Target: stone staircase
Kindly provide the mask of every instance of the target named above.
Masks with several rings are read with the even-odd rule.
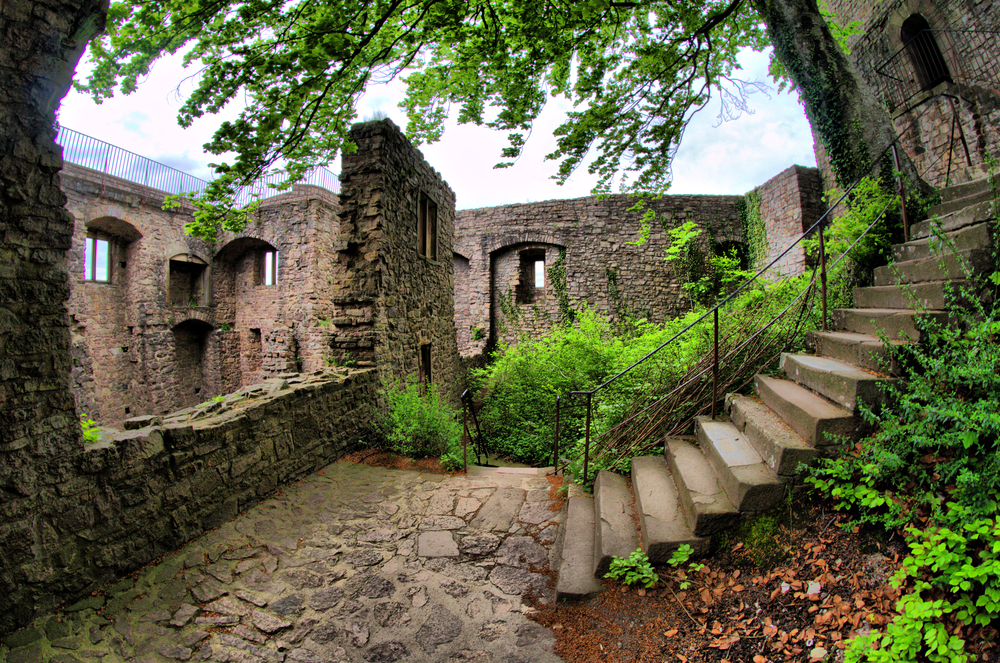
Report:
[[[631,479],[602,470],[597,476],[592,497],[580,491],[570,495],[557,589],[560,598],[581,597],[602,590],[600,582],[613,557],[625,557],[640,546],[654,563],[664,563],[681,544],[690,544],[697,555],[711,551],[712,536],[731,528],[739,519],[772,509],[781,502],[800,465],[833,453],[842,440],[858,440],[868,432],[858,413],[861,403],[876,409],[885,399],[880,383],[897,379],[901,368],[891,362],[880,334],[896,345],[920,341],[914,320],[919,312],[947,324],[949,317],[945,293],[948,285],[971,285],[973,275],[991,266],[990,189],[985,179],[942,190],[942,203],[928,211],[936,217],[945,238],[932,231],[931,220],[913,225],[909,242],[893,247],[894,264],[876,269],[874,286],[854,289],[855,308],[832,310],[833,331],[810,331],[806,341],[816,354],[782,354],[779,375],[755,375],[753,396],[727,394],[722,417],[697,417],[695,437],[666,438],[663,455],[633,458]]]

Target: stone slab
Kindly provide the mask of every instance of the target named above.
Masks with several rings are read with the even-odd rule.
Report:
[[[666,459],[676,483],[689,527],[696,536],[704,537],[730,528],[739,519],[739,512],[726,494],[709,462],[692,438],[670,437],[666,439]]]
[[[696,431],[699,444],[714,469],[721,485],[736,508],[742,512],[759,513],[775,507],[783,499],[785,488],[784,484],[766,464],[750,443],[749,439],[729,421],[713,420],[709,417],[696,417]]]
[[[804,440],[767,406],[752,397],[736,394],[727,394],[725,409],[736,428],[744,433],[769,468],[779,476],[789,478],[797,475],[800,464],[812,465],[817,457],[816,449],[806,444]]]
[[[607,572],[613,557],[626,557],[639,548],[639,539],[633,518],[632,497],[624,477],[601,469],[594,484],[594,497],[595,519],[594,575],[601,578]]]
[[[644,456],[632,458],[632,472],[633,488],[640,525],[640,536],[642,547],[651,561],[660,564],[666,563],[681,545],[690,545],[696,555],[708,554],[710,539],[695,536],[688,525],[680,500],[679,494],[665,458],[661,456]]]
[[[600,592],[603,587],[593,572],[595,520],[593,498],[589,496],[575,496],[568,499],[566,526],[556,587],[557,598],[582,598]]]
[[[863,421],[844,408],[814,393],[792,381],[758,374],[755,378],[755,389],[758,397],[804,439],[806,443],[817,448],[834,447],[845,441],[859,440],[867,431]]]

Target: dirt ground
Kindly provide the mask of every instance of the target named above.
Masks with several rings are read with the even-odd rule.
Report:
[[[888,583],[907,551],[898,536],[886,540],[869,532],[843,529],[844,517],[833,512],[829,503],[799,509],[800,517],[769,517],[755,524],[748,523],[721,545],[714,556],[700,560],[706,567],[682,576],[670,566],[656,568],[662,580],[649,590],[623,587],[613,580],[605,580],[606,591],[590,600],[542,607],[534,619],[556,632],[556,653],[572,663],[664,662],[701,662],[842,661],[846,638],[891,622],[900,592]],[[997,661],[995,637],[973,643],[975,660]]]

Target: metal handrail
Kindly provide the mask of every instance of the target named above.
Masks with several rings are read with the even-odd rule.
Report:
[[[488,451],[485,444],[476,412],[472,396],[471,390],[467,389],[461,393],[460,399],[462,404],[463,418],[463,464],[467,472],[468,462],[468,441],[471,437],[468,421],[470,411],[476,432],[476,437],[473,441],[473,447],[476,454],[476,465],[483,465],[483,456],[486,460],[487,465],[489,461]]]
[[[680,338],[711,315],[713,319],[713,385],[711,407],[711,417],[715,417],[718,400],[718,374],[720,361],[718,343],[719,329],[718,322],[719,310],[739,295],[760,278],[782,259],[797,245],[819,229],[819,264],[822,306],[821,330],[827,331],[827,278],[826,250],[823,229],[829,215],[849,196],[865,177],[869,175],[888,153],[892,152],[897,174],[900,201],[904,220],[904,242],[909,239],[904,186],[899,172],[896,139],[871,162],[865,173],[849,186],[821,217],[795,239],[779,254],[731,293],[669,339],[626,368],[591,390],[574,390],[565,395],[570,400],[585,398],[586,408],[583,475],[584,483],[588,482],[591,440],[591,426],[593,419],[593,396],[603,390]],[[559,460],[559,423],[562,400],[556,395],[556,427],[553,445],[553,459]],[[885,208],[866,230],[836,262],[834,266],[869,232],[885,213]],[[705,374],[706,370],[694,377],[700,377]],[[773,324],[773,319],[765,328]]]
[[[173,195],[182,194],[196,194],[204,190],[210,182],[122,148],[64,126],[59,126],[55,143],[63,147],[63,157],[65,161],[117,178]],[[237,188],[233,206],[241,207],[255,200],[261,200],[284,193],[274,188],[288,181],[286,173],[278,171],[259,178],[251,184]],[[319,167],[309,170],[304,178],[295,184],[317,186],[333,193],[340,193],[339,177],[327,168]]]

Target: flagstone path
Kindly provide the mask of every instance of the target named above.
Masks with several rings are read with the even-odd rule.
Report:
[[[202,661],[245,663],[313,663],[423,661],[518,663],[555,661],[552,633],[526,618],[532,610],[523,597],[530,591],[545,601],[554,600],[546,570],[554,566],[554,545],[562,514],[546,477],[523,475],[455,477],[337,462],[293,485],[221,527],[202,536],[157,563],[56,614],[5,637],[0,645],[0,659],[13,663],[87,663]]]

